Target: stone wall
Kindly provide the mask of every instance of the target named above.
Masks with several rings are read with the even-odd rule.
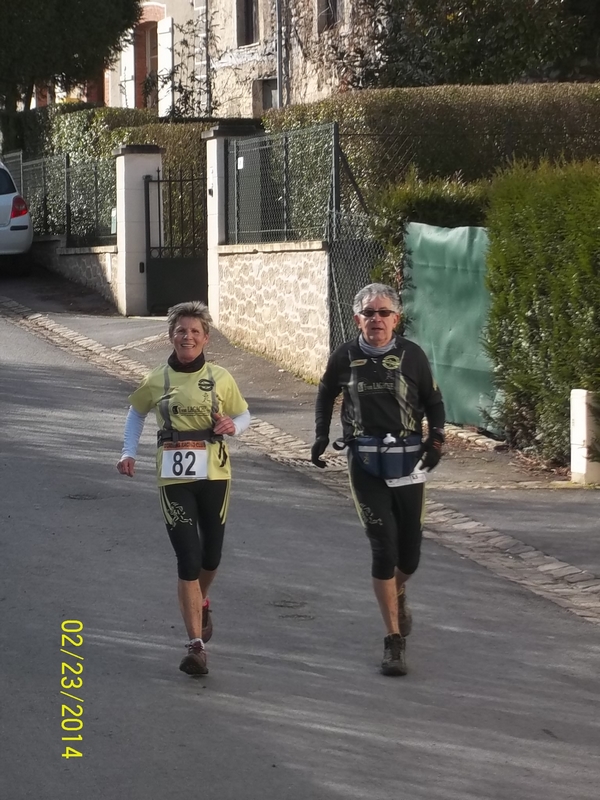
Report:
[[[33,242],[32,255],[35,261],[48,269],[61,275],[73,282],[90,287],[114,304],[117,302],[117,283],[118,255],[116,246],[64,248],[60,240],[53,240],[47,241],[39,240]]]
[[[324,370],[329,354],[328,254],[325,243],[319,241],[244,245],[223,245],[218,247],[220,299],[219,328],[224,335],[249,349],[268,357],[285,368],[307,379],[317,381]]]

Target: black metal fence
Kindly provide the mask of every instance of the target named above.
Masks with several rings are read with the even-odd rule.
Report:
[[[113,210],[116,206],[116,165],[114,159],[102,159],[87,163],[71,163],[68,155],[59,155],[31,161],[23,161],[20,153],[8,153],[3,158],[19,190],[29,205],[36,236],[63,236],[67,246],[109,244],[116,242],[116,236],[111,233]]]
[[[376,131],[362,121],[350,119],[342,121],[339,128],[340,157],[341,209],[347,212],[368,212],[373,202],[388,186],[400,183],[414,161],[416,149],[414,140],[407,131],[405,121],[400,117],[396,119],[378,120]]]
[[[113,209],[116,209],[116,160],[108,158],[88,163],[68,165],[65,171],[65,189],[66,235],[70,245],[82,244],[106,243],[108,239],[116,241],[116,234],[111,233]]]

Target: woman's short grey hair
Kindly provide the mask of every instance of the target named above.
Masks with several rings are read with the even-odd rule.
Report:
[[[200,301],[190,301],[177,304],[168,309],[167,324],[168,322],[168,333],[171,338],[180,319],[184,317],[192,317],[197,319],[201,322],[205,335],[209,334],[212,319],[206,304]]]
[[[377,297],[381,297],[389,300],[392,308],[395,312],[400,313],[400,303],[397,291],[391,286],[379,283],[372,283],[362,288],[356,295],[353,302],[353,313],[358,314],[363,308],[366,302],[370,301]]]

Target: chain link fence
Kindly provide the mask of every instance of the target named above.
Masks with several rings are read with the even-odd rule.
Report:
[[[354,120],[347,120],[340,123],[339,135],[340,151],[340,177],[341,193],[340,208],[347,213],[361,212],[369,213],[377,196],[390,185],[400,182],[407,172],[415,156],[415,147],[414,142],[401,119],[378,122],[376,132],[364,132],[364,124],[359,124]]]
[[[414,151],[413,144],[400,121],[391,121],[376,132],[365,133],[356,123],[326,124],[303,129],[227,140],[227,234],[229,243],[254,243],[328,238],[328,214],[332,212],[368,214],[373,210],[374,201],[384,188],[407,173]]]
[[[332,125],[325,125],[277,134],[271,134],[248,138],[227,140],[227,233],[229,244],[323,239],[326,233],[328,213],[332,203],[332,180],[336,153]]]
[[[331,215],[331,237],[329,243],[329,283],[330,347],[333,350],[356,335],[356,325],[353,318],[353,300],[358,291],[372,281],[371,272],[384,255],[384,247],[374,239],[371,231],[369,215],[357,212],[341,212]]]
[[[384,246],[375,239],[372,228],[372,215],[378,198],[387,187],[402,180],[409,170],[415,156],[415,145],[402,119],[391,119],[384,122],[377,120],[376,131],[364,132],[364,124],[349,119],[339,123],[339,213],[332,213],[329,237],[330,263],[330,346],[332,350],[355,336],[357,331],[352,306],[355,295],[362,288],[373,281],[373,272],[384,260],[386,253]]]

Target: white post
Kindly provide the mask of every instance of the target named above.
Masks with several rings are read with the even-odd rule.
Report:
[[[202,138],[206,140],[207,176],[207,261],[208,283],[208,303],[212,319],[217,329],[219,325],[220,305],[219,262],[218,246],[227,243],[226,173],[227,165],[226,153],[227,137],[255,135],[259,132],[259,127],[254,121],[240,120],[231,120],[220,123],[202,134]]]
[[[215,327],[219,327],[220,298],[218,245],[226,243],[225,174],[225,151],[226,139],[219,137],[207,140],[206,145],[207,167],[207,261],[208,283],[208,304]]]
[[[597,407],[593,393],[580,389],[573,389],[570,396],[571,418],[571,478],[572,482],[581,484],[600,483],[600,463],[590,460],[590,453],[593,442],[600,437],[600,427],[594,416],[593,409]]]
[[[165,150],[155,145],[130,145],[117,148],[114,152],[116,160],[117,194],[117,246],[118,254],[117,295],[116,302],[118,311],[125,316],[148,314],[146,296],[146,220],[144,196],[144,175],[151,175],[156,178],[157,172],[162,166],[162,154]]]

